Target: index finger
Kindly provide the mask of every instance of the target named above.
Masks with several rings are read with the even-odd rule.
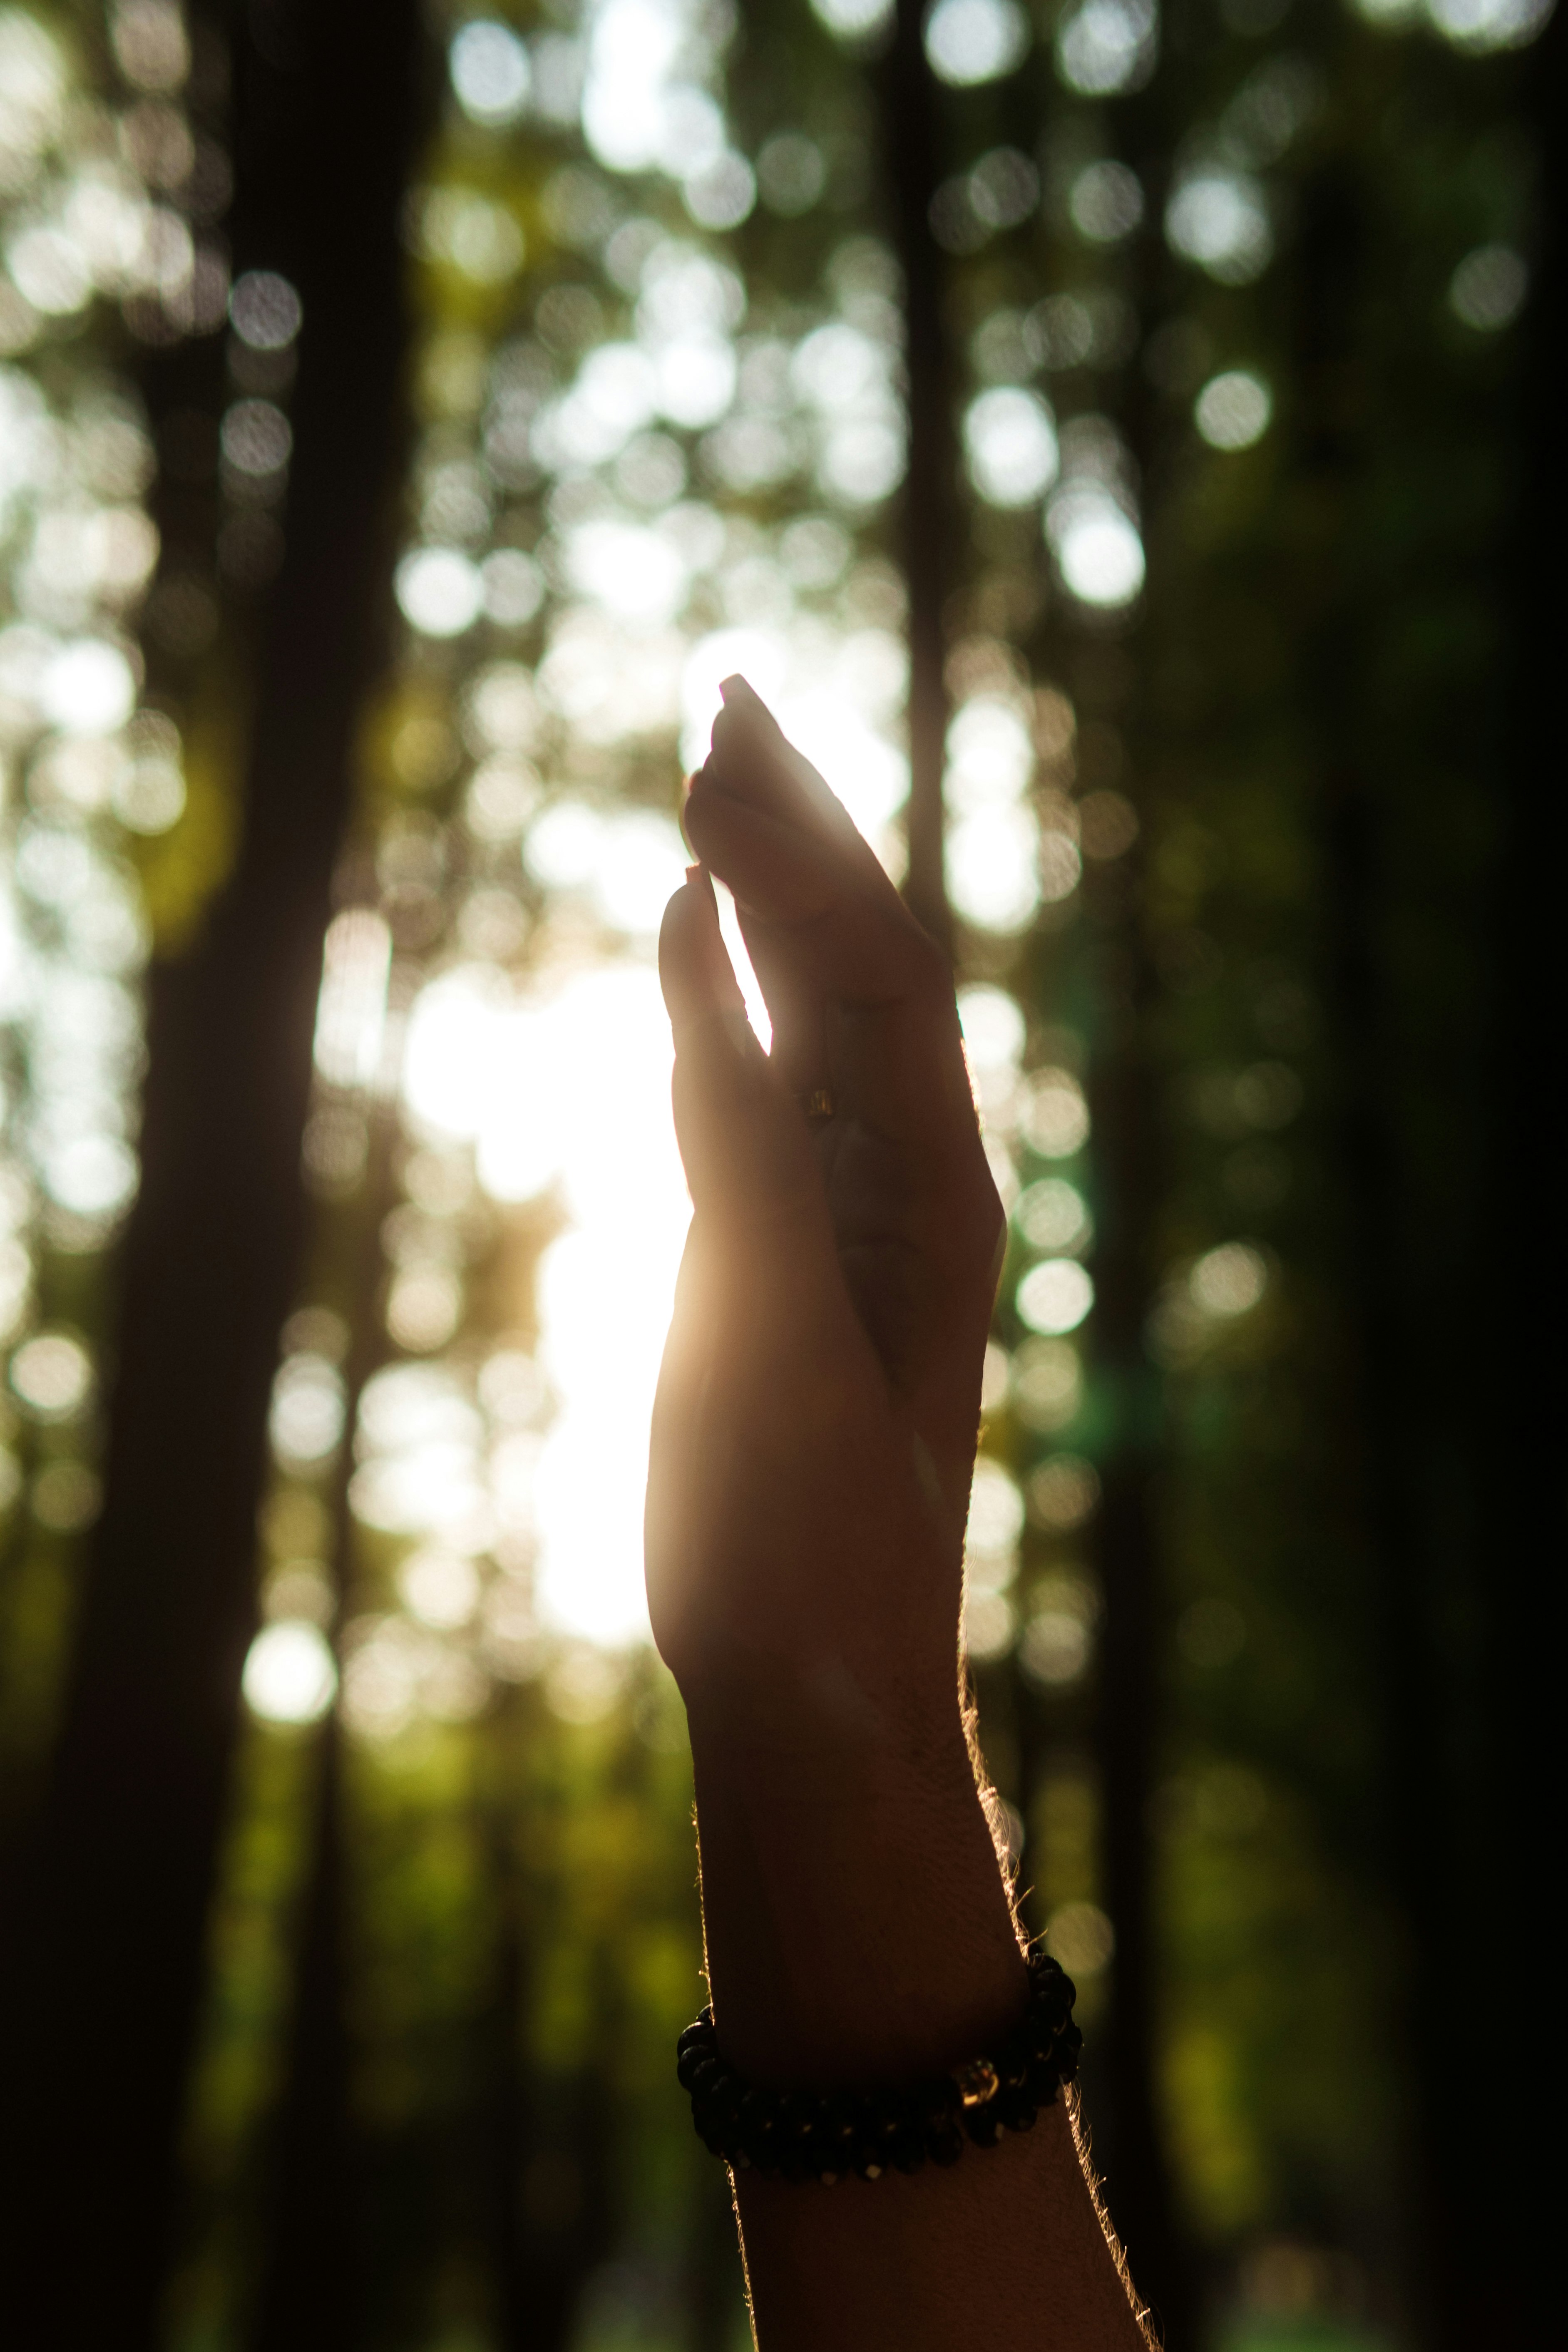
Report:
[[[788,740],[773,713],[746,678],[737,673],[721,682],[722,706],[712,729],[711,750],[703,772],[721,788],[788,824],[836,845],[849,857],[881,871],[844,806],[816,768]]]
[[[731,888],[774,1024],[775,1051],[797,1091],[826,1084],[838,1105],[888,1133],[932,1144],[942,1130],[973,1133],[974,1118],[963,1057],[951,971],[944,955],[911,916],[873,853],[816,772],[790,746],[759,698],[730,682],[711,758],[694,780],[687,806],[687,831],[700,856]]]

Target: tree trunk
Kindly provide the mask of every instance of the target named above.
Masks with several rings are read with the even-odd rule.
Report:
[[[239,1673],[253,1627],[256,1517],[265,1474],[265,1417],[279,1328],[291,1303],[303,1228],[300,1153],[330,879],[347,803],[356,711],[379,651],[405,337],[399,221],[415,129],[416,12],[410,0],[348,0],[330,12],[253,11],[266,53],[247,50],[238,89],[236,266],[281,269],[305,305],[284,558],[265,633],[237,866],[197,944],[151,980],[141,1192],[124,1238],[119,1360],[112,1385],[104,1507],[87,1561],[58,1742],[13,1917],[5,1970],[7,2304],[47,2312],[50,2349],[153,2345],[175,2193],[177,2141],[205,1973],[205,1933],[237,1725]]]
[[[349,1924],[345,1863],[349,1847],[342,1730],[335,1709],[321,1727],[313,1809],[305,1830],[308,1857],[297,1947],[293,2003],[280,2097],[271,2133],[268,2212],[250,2341],[256,2352],[344,2352],[364,2335],[362,2183],[355,2142],[347,1976]],[[341,1660],[341,1629],[352,1600],[354,1537],[349,1500],[353,1436],[361,1396],[383,1353],[377,1303],[384,1266],[381,1227],[395,1198],[391,1160],[398,1124],[394,1108],[381,1103],[372,1112],[368,1164],[360,1196],[344,1207],[340,1246],[353,1256],[347,1310],[352,1336],[345,1372],[345,1433],[331,1487],[332,1642]]]
[[[1490,1512],[1474,1572],[1482,1599],[1483,1802],[1495,1884],[1510,1911],[1509,2002],[1530,2026],[1490,2072],[1489,2128],[1475,2136],[1480,2210],[1463,2218],[1464,2241],[1476,2250],[1469,2307],[1456,2315],[1451,2340],[1516,2352],[1549,2342],[1560,2320],[1558,2128],[1526,2038],[1552,2016],[1559,1997],[1550,1891],[1561,1746],[1559,1645],[1541,1636],[1558,1610],[1562,1525],[1561,1412],[1555,1381],[1543,1371],[1542,1290],[1561,1292],[1561,1131],[1553,1072],[1560,1063],[1560,866],[1545,850],[1559,818],[1563,748],[1561,676],[1565,625],[1562,552],[1568,526],[1568,457],[1563,433],[1563,342],[1568,314],[1568,162],[1561,128],[1568,109],[1568,22],[1560,9],[1522,68],[1541,172],[1539,237],[1528,318],[1517,509],[1510,571],[1516,594],[1514,693],[1508,755],[1507,848],[1492,917],[1496,982],[1492,1092],[1482,1107],[1494,1143],[1482,1225],[1488,1258],[1476,1294],[1488,1301],[1483,1345],[1491,1371],[1480,1438],[1481,1488]],[[1454,2137],[1451,2106],[1443,2122],[1445,2146]],[[1452,1984],[1453,1943],[1444,1952]]]
[[[1096,2153],[1107,2168],[1106,2195],[1140,2294],[1156,2313],[1168,2352],[1184,2352],[1194,2340],[1189,2282],[1173,2217],[1170,2178],[1156,2102],[1155,1959],[1150,1810],[1159,1715],[1160,1588],[1154,1491],[1159,1431],[1158,1384],[1144,1349],[1144,1328],[1152,1295],[1152,1247],[1163,1188],[1156,1082],[1148,1059],[1148,1001],[1153,985],[1137,945],[1135,910],[1100,945],[1100,989],[1108,998],[1089,1081],[1098,1182],[1094,1349],[1098,1376],[1109,1389],[1114,1436],[1101,1466],[1102,1496],[1094,1533],[1103,1600],[1096,1732],[1102,1808],[1101,1856],[1106,1906],[1115,1929],[1104,2056],[1096,2063],[1110,2100]]]
[[[895,244],[904,283],[909,448],[902,498],[902,551],[909,598],[910,789],[907,822],[909,861],[905,895],[918,919],[944,948],[952,943],[944,882],[942,785],[948,702],[945,677],[944,607],[955,583],[958,536],[957,453],[952,375],[942,310],[943,258],[931,236],[929,209],[941,175],[935,89],[923,50],[924,0],[898,0],[892,46],[880,71],[881,139],[889,179]]]
[[[334,1714],[321,1727],[311,1859],[299,1939],[294,2015],[282,2101],[272,2139],[270,2223],[251,2339],[256,2352],[349,2352],[363,2337],[357,2258],[360,2232],[355,2207],[351,2115],[351,2072],[344,1996],[343,1804],[342,1733]]]

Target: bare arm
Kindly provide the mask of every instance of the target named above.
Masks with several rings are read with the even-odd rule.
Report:
[[[706,875],[695,875],[667,914],[660,964],[676,1037],[675,1115],[695,1208],[655,1415],[647,1517],[648,1591],[656,1637],[686,1696],[695,1759],[708,1969],[719,2037],[731,2064],[769,2085],[893,2083],[970,2058],[1022,2011],[1026,1972],[966,1739],[956,1662],[964,1522],[1002,1224],[970,1101],[949,972],[820,779],[787,745],[751,690],[733,681],[688,808],[688,831],[705,864],[732,887],[774,1025],[771,1057],[747,1031]],[[743,2246],[762,2352],[929,2352],[980,2343],[1139,2352],[1147,2341],[1095,2208],[1068,2113],[1059,2102],[1034,2127],[944,2169],[832,2187],[737,2176]]]

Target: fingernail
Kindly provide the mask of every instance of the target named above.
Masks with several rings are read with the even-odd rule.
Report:
[[[727,706],[736,696],[742,695],[756,700],[755,691],[742,674],[735,673],[721,683],[720,691],[722,702]]]

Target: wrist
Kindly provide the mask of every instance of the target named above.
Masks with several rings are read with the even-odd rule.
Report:
[[[953,1683],[945,1708],[859,1705],[847,1677],[826,1675],[752,1706],[698,1705],[691,1714],[709,1977],[720,2036],[731,2061],[760,2081],[870,2082],[960,2061],[1010,2019],[1023,2000],[1025,1976],[1007,1891],[974,1777]]]
[[[973,1780],[951,1647],[925,1660],[879,1655],[872,1667],[837,1653],[821,1653],[806,1660],[751,1653],[729,1646],[700,1673],[684,1675],[681,1686],[694,1756],[710,1763],[715,1784],[756,1801],[838,1805],[902,1780],[970,1790]]]

